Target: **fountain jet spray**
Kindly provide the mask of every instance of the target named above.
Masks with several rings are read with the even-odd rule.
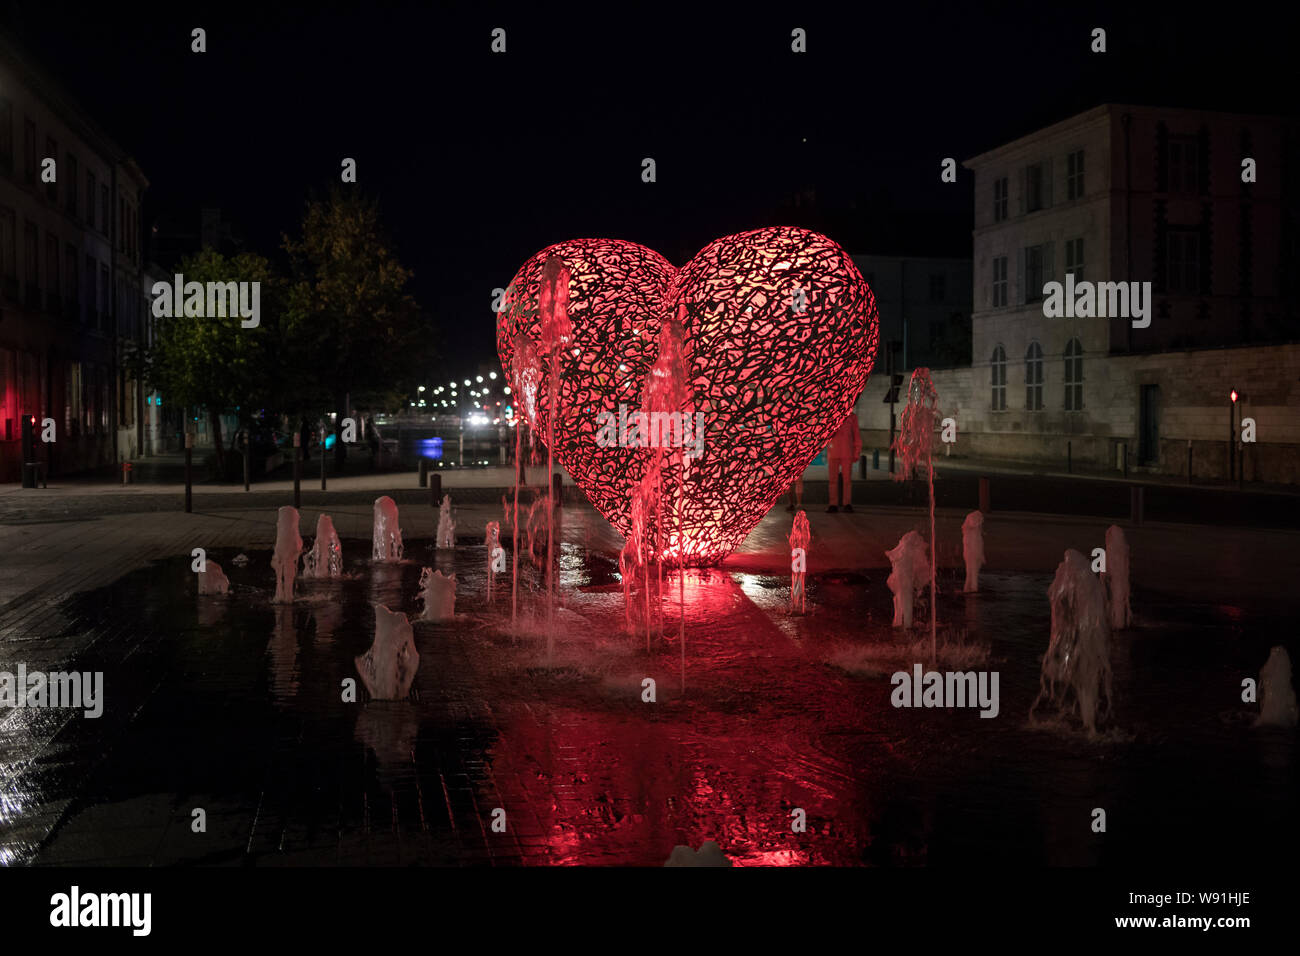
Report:
[[[315,537],[312,548],[303,557],[303,577],[308,578],[334,578],[342,575],[341,544],[330,515],[322,514],[318,518]]]
[[[1105,581],[1109,602],[1110,622],[1112,630],[1120,630],[1129,626],[1131,622],[1130,591],[1130,555],[1124,532],[1120,527],[1113,525],[1107,529],[1105,537],[1106,570],[1103,576]]]
[[[547,578],[547,661],[552,661],[554,641],[555,562],[554,557],[554,470],[555,422],[560,413],[560,379],[561,363],[568,344],[573,340],[573,328],[568,316],[569,270],[559,256],[551,255],[543,266],[539,296],[541,350],[548,359],[547,451],[548,457],[547,482],[548,517]]]
[[[521,476],[526,480],[522,456],[522,430],[536,420],[536,403],[541,373],[540,359],[529,337],[521,333],[512,344],[512,355],[510,372],[513,392],[521,404],[521,416],[516,416],[515,431],[515,450],[516,470],[513,503],[512,531],[513,535],[512,578],[512,634],[517,627],[519,538],[519,499]],[[530,429],[530,453],[532,446],[532,434]]]
[[[808,519],[805,511],[801,510],[795,514],[791,533],[788,538],[792,554],[792,580],[789,609],[791,613],[803,614],[806,610],[806,596],[805,587],[807,547],[810,541],[810,531]]]
[[[1111,708],[1110,632],[1104,586],[1080,551],[1066,550],[1047,593],[1051,606],[1051,635],[1048,649],[1043,659],[1040,680],[1040,692],[1030,710],[1031,718],[1040,703],[1051,701],[1061,711],[1073,709],[1078,713],[1089,736],[1095,736],[1098,722]]]
[[[928,478],[930,529],[930,559],[931,661],[935,662],[937,654],[936,598],[937,594],[936,581],[937,557],[935,533],[935,516],[934,481],[932,455],[935,430],[939,422],[938,395],[927,367],[913,370],[909,385],[908,400],[901,416],[899,433],[893,445],[904,465],[894,477],[898,481],[908,478],[924,461]]]
[[[399,523],[397,506],[391,497],[381,496],[375,500],[373,508],[372,552],[374,560],[378,562],[395,562],[401,560],[404,548]]]
[[[276,541],[272,559],[272,565],[276,572],[277,579],[276,590],[271,603],[292,603],[294,594],[294,584],[297,572],[298,562],[302,549],[302,541],[299,531],[299,512],[291,506],[283,506],[278,511]]]
[[[685,303],[679,303],[677,316],[664,321],[659,336],[659,354],[648,372],[642,399],[643,410],[649,421],[670,420],[667,416],[680,414],[682,422],[695,420],[689,378],[693,358],[686,343],[685,326],[687,315]],[[682,691],[685,691],[684,587],[686,546],[683,522],[684,518],[683,502],[689,461],[682,441],[668,449],[661,439],[652,453],[651,466],[655,472],[653,508],[657,514],[657,535],[654,548],[659,570],[660,598],[662,602],[662,571],[665,555],[663,536],[665,467],[678,477],[676,492],[677,542],[666,550],[676,555],[679,573],[679,635]]]

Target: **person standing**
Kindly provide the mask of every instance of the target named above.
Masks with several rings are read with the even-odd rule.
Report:
[[[827,457],[829,484],[829,502],[828,513],[838,513],[841,503],[845,512],[852,513],[851,496],[851,474],[853,463],[861,456],[862,442],[855,402],[833,436],[827,448]]]

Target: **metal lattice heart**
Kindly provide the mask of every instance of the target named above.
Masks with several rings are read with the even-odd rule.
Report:
[[[774,226],[714,240],[679,271],[653,250],[627,241],[603,239],[570,240],[543,249],[524,264],[506,290],[497,324],[498,353],[515,390],[515,409],[544,441],[550,421],[550,367],[560,370],[553,453],[598,510],[625,536],[631,528],[631,494],[659,453],[634,426],[666,321],[681,316],[688,396],[682,422],[702,424],[702,442],[689,426],[684,434],[696,445],[665,462],[661,486],[674,503],[663,558],[692,565],[716,564],[737,546],[825,445],[868,380],[879,344],[878,316],[873,295],[848,255],[830,239],[805,229]],[[542,328],[542,315],[560,314],[565,306],[561,287],[558,310],[544,301],[543,268],[554,256],[568,269],[567,319],[560,332]],[[616,442],[609,442],[611,417],[618,422]]]

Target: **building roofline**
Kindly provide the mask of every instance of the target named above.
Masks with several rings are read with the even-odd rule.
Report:
[[[150,185],[143,172],[135,161],[89,114],[69,92],[10,36],[0,33],[0,59],[17,72],[24,83],[81,139],[111,165],[121,165],[146,188]]]
[[[1254,119],[1285,122],[1286,118],[1279,115],[1177,107],[1164,107],[1136,104],[1114,103],[1103,103],[1084,111],[1074,114],[1048,126],[1038,128],[1018,138],[964,160],[962,166],[968,169],[976,169],[997,160],[1035,141],[1051,135],[1057,135],[1093,122],[1102,117],[1115,113],[1136,112],[1174,116],[1248,116]]]
[[[927,255],[916,255],[882,252],[854,252],[849,254],[851,259],[877,258],[882,259],[894,259],[916,261],[926,261],[952,263],[972,263],[972,257]]]

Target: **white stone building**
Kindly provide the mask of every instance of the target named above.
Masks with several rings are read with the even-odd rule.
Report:
[[[1068,453],[1079,468],[1122,470],[1126,455],[1131,472],[1185,476],[1190,449],[1194,477],[1225,477],[1229,459],[1229,392],[1240,393],[1239,417],[1256,420],[1256,443],[1245,448],[1245,479],[1275,482],[1300,482],[1300,314],[1297,310],[1297,229],[1296,126],[1279,118],[1105,104],[965,161],[974,178],[972,361],[969,368],[935,372],[941,402],[960,427],[954,454],[1064,468]],[[1071,273],[1077,281],[1151,282],[1150,325],[1135,328],[1131,318],[1048,318],[1043,309],[1044,286]],[[877,373],[859,405],[867,445],[887,446],[888,408],[880,402],[888,382]],[[1253,160],[1256,182],[1243,182],[1243,160]]]

